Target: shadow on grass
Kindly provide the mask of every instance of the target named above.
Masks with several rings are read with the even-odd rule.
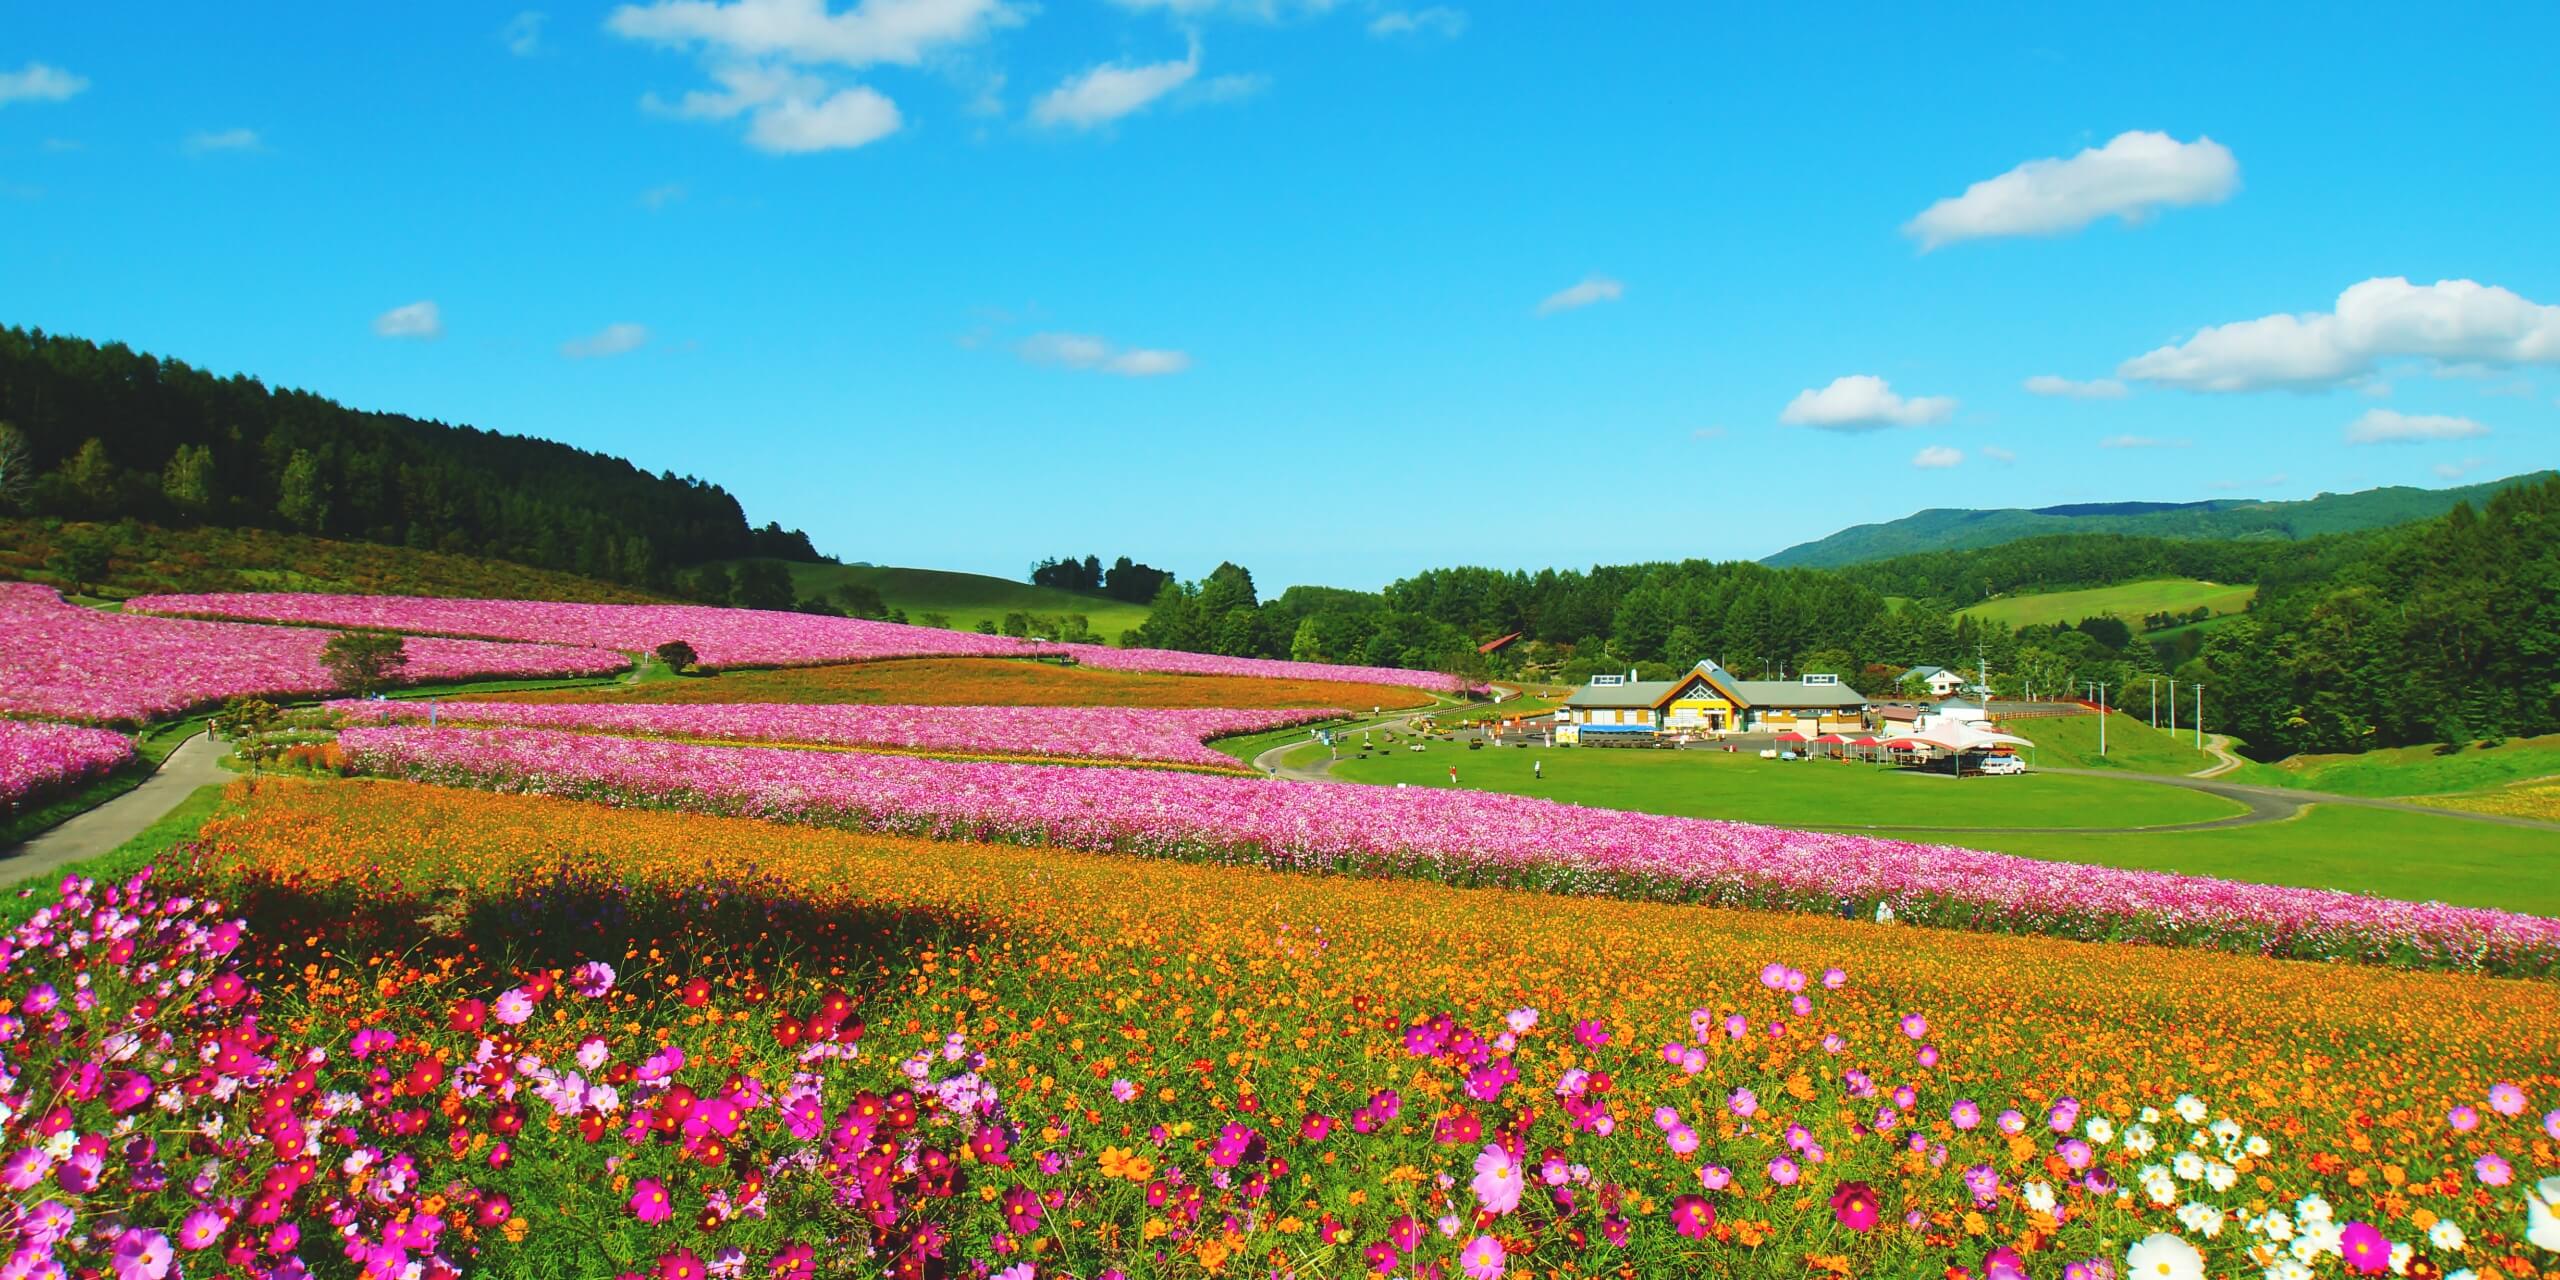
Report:
[[[500,884],[455,881],[418,886],[381,871],[340,878],[280,877],[253,867],[233,866],[209,877],[202,864],[181,875],[218,897],[266,942],[271,965],[294,966],[320,955],[404,954],[417,961],[449,956],[503,971],[557,970],[600,959],[627,973],[648,969],[744,985],[791,976],[821,978],[857,987],[900,973],[922,953],[967,946],[985,934],[980,920],[956,913],[872,904],[815,901],[779,879],[760,877],[622,880],[564,858],[545,873]]]

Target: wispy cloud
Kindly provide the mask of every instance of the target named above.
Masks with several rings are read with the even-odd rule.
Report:
[[[648,341],[649,333],[645,326],[636,323],[620,322],[610,324],[595,334],[571,340],[561,346],[562,355],[571,359],[586,359],[616,356],[638,349]]]
[[[30,61],[22,69],[12,72],[0,72],[0,105],[23,101],[59,102],[68,99],[90,88],[90,81],[86,78],[47,64]]]
[[[1448,6],[1434,5],[1412,10],[1390,10],[1379,14],[1371,20],[1367,29],[1372,36],[1383,38],[1422,35],[1455,38],[1467,29],[1469,18],[1463,10]]]
[[[2029,160],[1998,176],[1973,183],[1962,195],[1940,199],[1903,227],[1925,252],[1959,241],[1990,237],[2053,235],[2077,230],[2107,215],[2138,223],[2162,207],[2214,203],[2228,198],[2238,187],[2239,170],[2231,151],[2206,137],[2184,144],[2164,133],[2132,131],[2070,157]]]
[[[2025,379],[2022,385],[2026,391],[2041,396],[2086,399],[2116,399],[2125,397],[2129,392],[2125,384],[2114,379],[2099,379],[2080,381],[2054,375],[2036,375]]]
[[[439,306],[433,300],[421,300],[393,308],[377,316],[372,323],[373,330],[379,337],[432,340],[442,336],[443,328]]]
[[[2156,449],[2189,447],[2191,443],[2188,439],[2166,439],[2141,435],[2124,434],[2107,437],[2099,442],[2099,447],[2106,449]]]
[[[197,154],[232,151],[254,151],[262,148],[264,142],[256,131],[246,128],[233,128],[219,131],[201,131],[188,135],[183,144],[188,152]]]
[[[1200,50],[1195,42],[1182,60],[1146,64],[1104,63],[1069,76],[1034,102],[1029,117],[1036,125],[1087,130],[1106,125],[1137,112],[1192,80],[1199,70]]]
[[[1911,459],[1911,466],[1921,469],[1943,469],[1955,467],[1963,462],[1965,456],[1961,450],[1944,445],[1933,445],[1922,448]]]
[[[1535,310],[1540,316],[1579,309],[1600,303],[1619,301],[1624,295],[1624,284],[1616,279],[1599,275],[1592,275],[1577,283],[1549,295],[1538,303]]]
[[[517,14],[500,32],[500,39],[511,54],[520,57],[530,57],[540,51],[547,15],[541,11],[527,10]]]
[[[2345,439],[2351,444],[2414,443],[2476,438],[2490,434],[2490,427],[2470,418],[2450,415],[2411,415],[2377,407],[2367,411],[2348,426]]]
[[[1032,335],[1017,347],[1019,357],[1033,363],[1133,377],[1157,377],[1181,373],[1190,367],[1191,357],[1180,350],[1147,348],[1120,349],[1098,336],[1057,332],[1045,332]]]
[[[2430,470],[2440,478],[2448,480],[2460,479],[2486,465],[2487,459],[2476,457],[2465,457],[2457,462],[2440,462],[2433,465]]]

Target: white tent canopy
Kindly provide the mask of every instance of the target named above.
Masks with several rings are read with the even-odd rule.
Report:
[[[1999,746],[2031,747],[2035,745],[2030,740],[2011,734],[1986,730],[1973,723],[1946,721],[1935,725],[1925,731],[1909,735],[1912,739],[1954,753],[1986,750]]]

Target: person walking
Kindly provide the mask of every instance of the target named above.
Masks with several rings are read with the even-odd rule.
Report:
[[[1458,779],[1458,770],[1456,765],[1452,764],[1449,768],[1449,783],[1453,786],[1457,785]]]
[[[1533,760],[1533,780],[1542,780],[1543,774],[1543,759]]]

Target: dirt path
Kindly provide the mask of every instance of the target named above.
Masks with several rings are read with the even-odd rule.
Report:
[[[178,747],[141,786],[12,847],[0,848],[0,885],[14,885],[46,875],[65,865],[114,850],[167,814],[171,809],[203,786],[225,783],[239,776],[219,765],[228,749],[201,731]]]
[[[2229,750],[2232,741],[2227,735],[2215,733],[2207,735],[2203,749],[2215,758],[2217,763],[2192,773],[2188,776],[2207,779],[2219,777],[2239,769],[2244,762]]]

